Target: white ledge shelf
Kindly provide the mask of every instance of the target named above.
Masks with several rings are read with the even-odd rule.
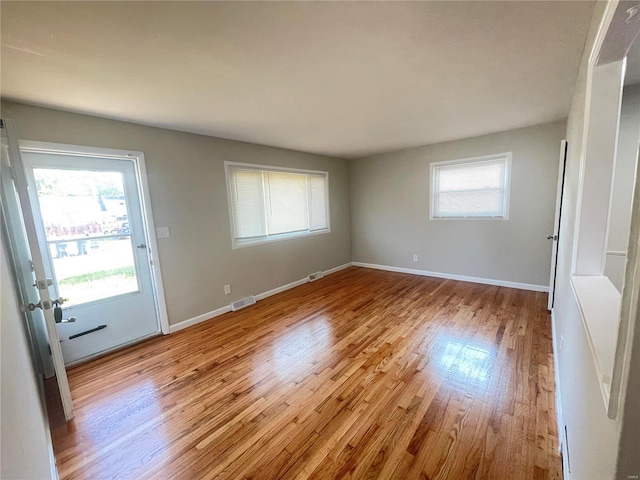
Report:
[[[620,314],[621,295],[607,276],[571,276],[571,283],[591,350],[602,393],[606,408],[608,408],[615,357]]]

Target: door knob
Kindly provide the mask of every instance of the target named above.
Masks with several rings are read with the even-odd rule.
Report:
[[[141,244],[136,247],[136,248],[141,249],[145,249],[147,248],[146,244],[142,243]]]
[[[558,236],[556,235],[548,235],[545,237],[549,240],[553,240],[556,241],[558,240]]]

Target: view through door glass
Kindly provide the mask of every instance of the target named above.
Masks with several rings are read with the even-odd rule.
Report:
[[[50,252],[57,291],[67,299],[66,307],[140,291],[135,264],[133,246],[122,172],[113,171],[91,171],[42,168],[34,168],[35,184],[48,247]]]
[[[23,152],[40,247],[45,253],[44,260],[47,277],[52,279],[54,296],[66,299],[56,314],[61,317],[56,326],[66,364],[78,362],[158,333],[159,326],[153,286],[150,252],[147,243],[135,161],[131,159],[113,156],[103,157],[92,152],[90,147],[82,147],[87,153],[73,154],[46,149],[48,145],[23,146]]]

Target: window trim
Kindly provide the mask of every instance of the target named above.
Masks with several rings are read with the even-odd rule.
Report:
[[[510,206],[509,207],[510,199],[511,173],[513,151],[485,155],[445,161],[431,162],[430,165],[429,220],[509,220]],[[504,194],[503,203],[504,201],[504,215],[496,216],[439,216],[435,215],[436,197],[436,181],[435,170],[437,167],[451,165],[461,165],[484,162],[503,158],[507,159],[506,160]]]
[[[239,162],[225,161],[224,165],[225,181],[227,193],[228,215],[232,247],[233,250],[257,245],[272,243],[301,237],[305,237],[329,233],[331,232],[329,171],[302,169],[277,166]],[[231,196],[230,173],[230,167],[241,167],[252,170],[318,175],[323,175],[326,179],[326,198],[327,228],[313,231],[307,230],[273,235],[265,237],[255,237],[244,239],[237,239],[235,236],[233,205]]]

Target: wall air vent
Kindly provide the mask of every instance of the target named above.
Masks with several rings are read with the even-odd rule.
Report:
[[[324,277],[324,273],[322,271],[318,271],[318,272],[313,273],[308,276],[308,281],[311,282],[312,282],[319,279]]]
[[[231,310],[234,311],[241,309],[250,305],[254,305],[256,302],[254,295],[247,297],[236,301],[231,303]]]

